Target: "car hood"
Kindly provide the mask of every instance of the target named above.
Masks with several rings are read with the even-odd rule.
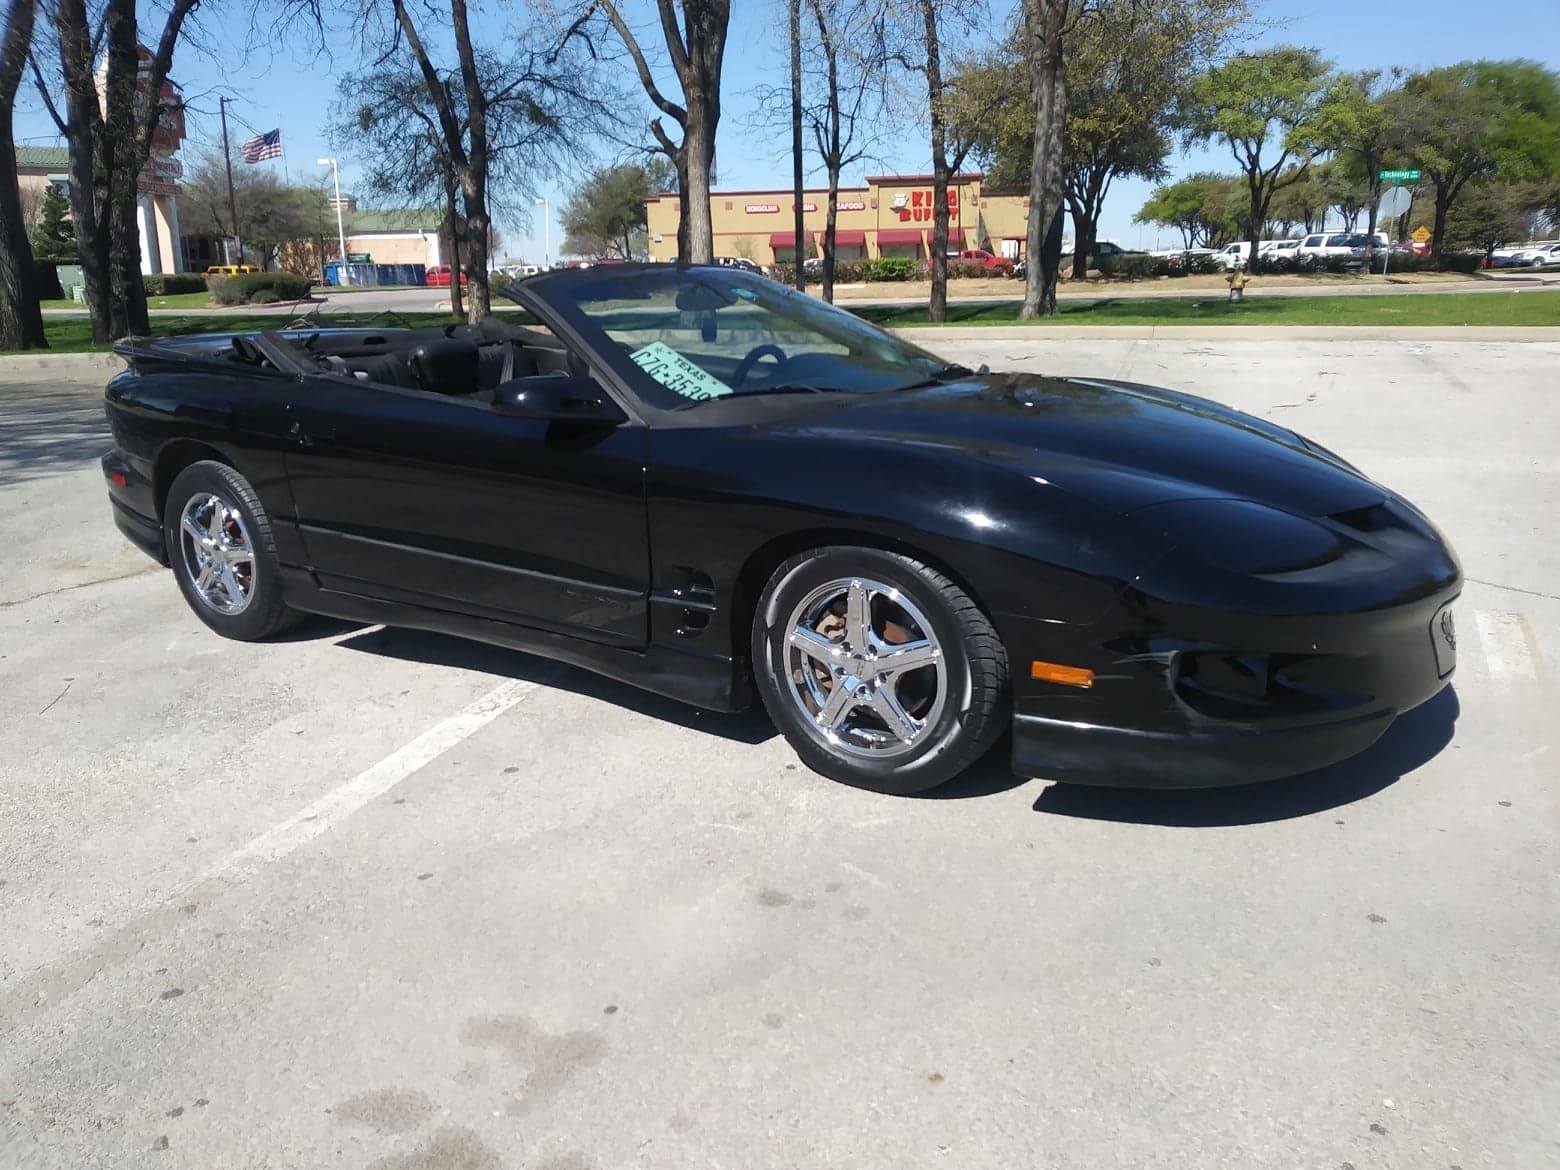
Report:
[[[1250,500],[1299,515],[1318,516],[1379,504],[1388,494],[1336,456],[1275,425],[1195,396],[1124,382],[1024,374],[986,374],[911,390],[864,396],[822,418],[815,415],[806,429],[836,432],[836,436],[940,448],[954,455],[1012,465],[1024,474],[1122,513],[1173,500],[1214,498]]]

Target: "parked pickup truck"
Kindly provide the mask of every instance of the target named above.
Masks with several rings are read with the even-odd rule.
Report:
[[[949,261],[956,263],[973,264],[986,269],[1011,274],[1014,267],[1013,259],[997,256],[985,249],[975,248],[949,253]]]

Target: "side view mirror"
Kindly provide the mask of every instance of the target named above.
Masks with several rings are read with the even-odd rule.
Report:
[[[615,426],[628,421],[627,416],[599,383],[588,377],[556,375],[540,375],[517,378],[501,384],[494,390],[494,408],[496,412],[513,417],[598,424]]]

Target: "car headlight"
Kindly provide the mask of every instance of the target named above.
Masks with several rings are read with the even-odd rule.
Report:
[[[1194,499],[1151,505],[1133,512],[1133,516],[1159,529],[1178,546],[1214,566],[1235,572],[1258,574],[1292,572],[1332,562],[1342,554],[1344,546],[1337,536],[1313,521],[1253,502],[1227,499]]]

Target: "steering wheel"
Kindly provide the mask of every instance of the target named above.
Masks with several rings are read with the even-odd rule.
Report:
[[[731,386],[740,386],[751,372],[753,367],[760,358],[766,356],[773,356],[779,365],[783,365],[788,359],[784,351],[777,345],[769,343],[762,343],[751,350],[741,359],[731,376]]]

